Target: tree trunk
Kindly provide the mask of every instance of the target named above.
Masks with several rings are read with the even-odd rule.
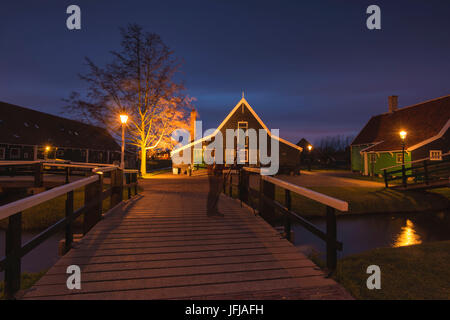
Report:
[[[147,173],[146,170],[146,148],[141,146],[141,169],[140,167],[141,176],[143,176]]]

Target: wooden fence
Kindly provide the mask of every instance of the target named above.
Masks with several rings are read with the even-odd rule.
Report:
[[[266,217],[274,216],[275,210],[281,213],[284,219],[284,235],[289,241],[293,241],[291,236],[292,228],[292,222],[296,222],[307,230],[326,242],[326,260],[327,268],[331,271],[336,270],[337,260],[337,250],[342,251],[343,244],[337,240],[336,210],[344,212],[348,212],[348,203],[328,196],[303,187],[292,184],[274,177],[261,175],[259,169],[245,167],[238,170],[230,170],[229,173],[224,175],[224,182],[223,189],[224,193],[233,196],[233,173],[239,177],[238,188],[238,198],[248,205],[252,206],[250,199],[252,196],[258,200],[257,210],[259,215]],[[305,219],[292,209],[292,193],[297,194],[325,205],[326,207],[326,232],[323,231],[315,225]],[[250,175],[258,175],[259,181],[259,191],[250,187]],[[275,200],[275,185],[284,191],[284,203]]]
[[[0,220],[9,219],[5,237],[5,256],[0,259],[0,271],[5,271],[5,295],[7,299],[12,299],[20,288],[21,276],[21,258],[34,249],[51,236],[63,230],[65,231],[65,253],[71,248],[73,241],[73,223],[80,216],[84,214],[82,228],[84,235],[102,218],[104,200],[110,197],[110,208],[114,208],[123,201],[124,188],[128,188],[128,198],[131,198],[131,191],[134,187],[134,194],[138,193],[138,170],[122,170],[116,166],[108,167],[86,167],[91,171],[91,176],[84,178],[8,204],[0,206]],[[65,207],[65,217],[50,226],[22,246],[22,211],[66,194]],[[74,191],[80,188],[84,188],[84,205],[78,209],[74,211]],[[105,189],[103,182],[106,175],[110,180],[109,188]],[[40,163],[41,166],[49,165]],[[124,186],[124,174],[126,183]],[[73,165],[78,167],[81,165]]]
[[[407,168],[405,164],[383,169],[383,175],[386,188],[389,188],[391,182],[391,187],[397,187],[408,188],[408,186],[415,186],[422,185],[425,187],[430,186],[434,186],[438,187],[442,184],[448,184],[450,175],[450,156],[445,159],[440,161],[432,161],[427,159],[411,162]],[[411,182],[408,182],[409,178],[413,178]],[[448,154],[444,155],[448,157]]]

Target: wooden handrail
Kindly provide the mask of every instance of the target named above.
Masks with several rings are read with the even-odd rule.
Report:
[[[298,186],[288,182],[275,178],[268,176],[260,176],[264,180],[270,182],[278,186],[318,202],[336,209],[343,212],[348,212],[348,203],[346,202],[320,193],[303,187]]]
[[[32,207],[52,199],[65,194],[69,192],[87,185],[98,180],[100,176],[95,175],[90,177],[89,177],[67,184],[54,188],[32,196],[1,206],[0,207],[0,220],[7,218],[12,215],[18,212],[21,212]]]

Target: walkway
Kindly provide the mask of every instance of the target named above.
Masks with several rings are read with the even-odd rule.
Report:
[[[190,177],[165,174],[140,182],[145,190],[141,196],[128,204],[126,209],[111,214],[99,223],[68,253],[58,261],[39,282],[24,295],[25,299],[351,299],[350,295],[333,280],[325,278],[323,273],[293,245],[283,238],[262,219],[254,215],[237,201],[221,196],[218,207],[225,217],[210,218],[206,217],[206,200],[208,181],[205,176]],[[74,264],[81,267],[81,290],[68,290],[66,286],[66,267]]]

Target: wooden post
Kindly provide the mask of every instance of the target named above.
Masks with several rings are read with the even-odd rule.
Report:
[[[264,190],[263,192],[264,186],[264,182],[261,175],[259,175],[259,200],[258,213],[260,216],[262,212],[264,207]]]
[[[232,189],[233,191],[232,185],[233,187],[232,182],[232,175],[230,171],[229,178],[229,197],[232,198],[233,198]]]
[[[102,179],[102,175],[99,175],[99,180],[90,184],[85,186],[85,205],[91,204],[93,201],[92,207],[87,208],[84,215],[83,228],[83,233],[86,234],[97,222],[101,220],[102,210],[102,192],[103,186]]]
[[[249,173],[243,169],[241,169],[240,172],[240,183],[239,190],[240,200],[245,203],[249,203]]]
[[[402,168],[402,184],[405,189],[407,186],[406,173],[405,166],[403,163]]]
[[[132,198],[131,197],[131,185],[130,187],[131,179],[131,173],[125,173],[125,179],[127,187],[128,195],[128,199]]]
[[[111,202],[110,206],[111,208],[115,206],[123,200],[123,179],[122,172],[124,172],[120,169],[118,167],[115,171],[111,171],[111,185],[112,191],[110,200]]]
[[[9,221],[8,226],[6,233],[5,250],[5,254],[8,259],[7,265],[5,269],[5,295],[7,299],[14,299],[15,294],[20,290],[21,282],[21,258],[20,254],[21,244],[22,222],[22,213],[20,212],[9,217]]]
[[[423,164],[424,168],[424,174],[425,184],[428,185],[429,183],[428,169],[427,162],[425,159]]]
[[[285,227],[284,225],[285,231],[285,236],[289,241],[293,242],[293,240],[291,236],[291,220],[290,218],[286,213],[285,218]],[[285,206],[290,212],[291,208],[291,195],[290,190],[285,189]]]
[[[67,185],[70,181],[70,167],[66,167],[65,172],[66,176],[65,178],[65,182]]]
[[[134,186],[135,195],[139,194],[138,193],[138,177],[137,173],[134,173],[133,176],[134,177],[133,182],[135,183]]]
[[[275,211],[274,207],[271,205],[266,205],[265,200],[266,199],[271,200],[273,201],[275,197],[275,185],[267,181],[263,180],[262,181],[262,191],[263,189],[262,198],[263,202],[262,204],[262,208],[260,213],[263,217],[264,218],[268,218],[273,217],[273,215]]]
[[[34,179],[34,186],[37,187],[42,187],[43,185],[43,168],[41,163],[36,163],[34,166],[34,174],[35,172]]]
[[[383,171],[384,177],[385,187],[388,188],[388,181],[387,172],[385,168]]]
[[[336,246],[337,236],[337,228],[335,210],[334,208],[327,206],[326,209],[326,226],[327,239],[326,243],[327,257],[327,268],[331,271],[335,270],[337,265],[337,250]]]
[[[64,253],[68,252],[71,248],[73,240],[73,222],[71,219],[66,226],[65,231],[65,244]],[[74,193],[75,192],[71,191],[67,193],[66,205],[66,209],[65,216],[66,214],[66,219],[70,219],[69,217],[73,214],[74,210]]]

